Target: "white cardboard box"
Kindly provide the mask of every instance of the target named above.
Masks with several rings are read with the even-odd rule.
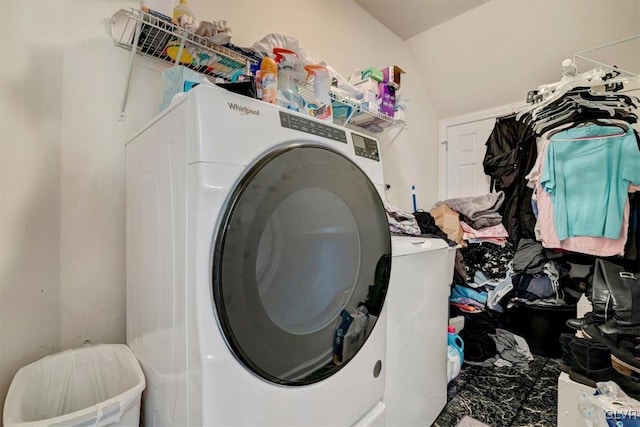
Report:
[[[578,392],[583,391],[589,394],[596,392],[594,388],[578,383],[570,379],[567,373],[562,372],[558,379],[558,394],[557,423],[558,427],[587,427],[577,405],[577,400]]]

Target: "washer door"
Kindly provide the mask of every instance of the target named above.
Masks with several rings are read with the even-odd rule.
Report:
[[[261,377],[279,384],[302,385],[315,382],[332,375],[353,357],[364,341],[340,364],[333,359],[333,344],[343,308],[350,312],[363,305],[369,313],[364,340],[370,334],[382,308],[388,285],[391,256],[391,242],[385,210],[375,187],[361,170],[344,156],[324,147],[309,145],[293,145],[274,151],[249,170],[233,192],[219,229],[214,250],[213,269],[213,293],[219,322],[229,345],[238,360]]]

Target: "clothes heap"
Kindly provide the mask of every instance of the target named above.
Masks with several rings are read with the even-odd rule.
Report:
[[[442,214],[447,216],[443,231],[447,232],[450,239],[455,240],[463,247],[460,251],[462,259],[458,259],[459,273],[454,276],[454,284],[450,298],[450,303],[461,312],[473,313],[489,309],[500,312],[512,302],[519,302],[546,306],[566,304],[564,291],[561,286],[569,281],[570,265],[555,260],[561,256],[545,249],[540,243],[530,239],[521,238],[516,248],[505,227],[501,222],[503,217],[498,213],[505,199],[504,193],[500,191],[481,196],[451,199],[436,203],[432,211],[437,223]]]
[[[384,204],[389,224],[390,232],[395,235],[403,235],[418,236],[434,238],[439,238],[447,241],[450,246],[456,246],[456,243],[448,238],[448,237],[436,223],[436,222],[429,212],[419,211],[412,213],[405,211],[384,200]]]

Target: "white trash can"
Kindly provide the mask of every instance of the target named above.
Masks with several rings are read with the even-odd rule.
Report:
[[[78,426],[102,426],[109,425],[139,427],[141,394],[145,387],[145,380],[141,367],[131,350],[125,345],[112,345],[102,344],[69,350],[48,356],[22,368],[15,375],[9,389],[4,408],[3,421],[5,427]]]

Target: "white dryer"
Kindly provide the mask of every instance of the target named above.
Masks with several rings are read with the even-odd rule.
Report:
[[[126,147],[127,165],[127,341],[141,363],[147,379],[143,414],[145,426],[194,425],[324,425],[379,424],[384,422],[383,392],[385,375],[386,314],[383,308],[390,272],[391,240],[381,196],[384,184],[377,141],[357,133],[214,87],[200,85],[133,137]],[[333,342],[342,314],[363,305],[370,314],[363,344],[341,364],[334,363]]]
[[[452,281],[455,259],[455,248],[450,248],[444,240],[419,237],[392,236],[392,267],[389,292],[386,304],[388,337],[386,383],[383,401],[386,409],[386,425],[392,427],[402,427],[431,425],[446,404],[447,398],[447,332],[450,286]]]

